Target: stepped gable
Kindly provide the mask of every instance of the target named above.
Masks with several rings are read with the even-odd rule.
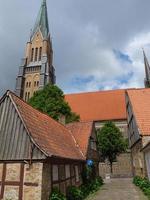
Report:
[[[116,120],[126,120],[127,117],[126,114],[125,95],[125,89],[119,90],[101,91],[84,93],[72,94],[68,94],[64,97],[69,104],[74,112],[80,115],[81,121],[97,121]]]
[[[76,143],[76,142],[72,134],[66,127],[54,120],[50,117],[48,115],[44,114],[33,108],[22,100],[22,99],[18,98],[16,95],[9,91],[10,92],[7,92],[12,99],[15,106],[30,135],[31,139],[40,149],[42,151],[49,157],[57,157],[70,159],[79,160],[85,160],[85,159]]]

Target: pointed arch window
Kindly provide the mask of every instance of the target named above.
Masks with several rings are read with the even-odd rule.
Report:
[[[27,102],[30,98],[30,92],[28,92]]]
[[[40,47],[39,52],[39,61],[41,61],[42,53],[42,47]]]
[[[31,53],[31,62],[33,62],[34,52],[34,48],[32,48]]]
[[[38,48],[36,48],[35,51],[35,61],[37,61],[38,53]]]
[[[25,94],[25,101],[27,101],[27,91]]]

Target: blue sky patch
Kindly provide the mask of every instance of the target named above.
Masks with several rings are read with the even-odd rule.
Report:
[[[118,50],[113,50],[114,53],[117,58],[118,59],[125,62],[132,63],[132,61],[129,56],[130,55],[125,54],[122,52]]]
[[[126,75],[122,76],[118,78],[117,77],[117,81],[121,84],[127,84],[129,80],[133,77],[134,73],[132,72],[130,72]]]
[[[86,84],[94,80],[94,76],[83,77],[79,76],[81,77],[75,77],[72,81],[72,85],[79,85]]]

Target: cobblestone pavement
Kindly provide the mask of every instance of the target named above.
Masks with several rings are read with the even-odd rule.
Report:
[[[91,196],[89,200],[148,200],[146,196],[142,193],[139,188],[138,188],[132,184],[132,179],[113,179],[111,180],[106,182],[104,186],[100,189],[95,196]]]

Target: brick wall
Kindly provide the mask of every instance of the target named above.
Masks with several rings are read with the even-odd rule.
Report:
[[[139,139],[139,143],[138,141],[131,149],[132,155],[132,160],[133,170],[134,176],[142,176],[142,177],[146,176],[147,172],[146,173],[145,162],[143,151],[142,153],[141,150],[143,145],[142,142],[142,138],[140,141]]]
[[[132,171],[131,158],[131,154],[129,153],[123,153],[125,154],[121,154],[117,159],[117,162],[114,162],[113,165],[113,173],[112,177],[118,178],[121,177],[132,177]],[[101,175],[104,179],[106,175],[106,174],[110,174],[110,167],[108,163],[100,163],[99,165],[99,169],[100,177]]]

